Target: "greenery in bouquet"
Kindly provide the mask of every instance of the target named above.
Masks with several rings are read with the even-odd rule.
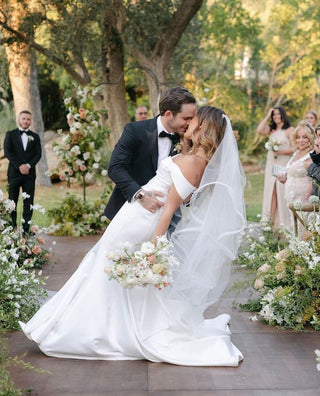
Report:
[[[269,223],[261,221],[258,226],[251,226],[243,242],[242,247],[245,251],[240,254],[238,260],[238,265],[243,269],[249,270],[253,275],[251,282],[251,290],[255,291],[255,298],[249,299],[247,303],[239,305],[244,309],[258,312],[258,316],[271,325],[275,325],[300,331],[307,326],[311,326],[316,330],[320,330],[320,215],[314,213],[302,240],[288,230],[277,231]]]
[[[109,262],[104,269],[109,278],[115,280],[124,288],[131,288],[135,286],[140,286],[144,287],[148,285],[154,286],[160,290],[168,286],[172,283],[172,267],[179,264],[172,252],[172,246],[165,236],[157,237],[156,241],[147,241],[142,243],[139,247],[130,243],[125,243],[115,252],[107,251],[106,256]]]
[[[85,186],[93,180],[96,174],[107,175],[107,171],[103,165],[106,162],[104,157],[103,150],[106,140],[107,130],[99,125],[99,112],[94,110],[92,96],[90,96],[88,88],[81,88],[77,87],[74,98],[66,98],[64,102],[68,111],[67,120],[69,127],[68,131],[59,130],[58,132],[62,139],[61,143],[53,142],[53,150],[60,159],[59,168],[51,170],[49,174],[59,174],[61,180],[66,180],[70,183],[79,182],[83,184],[84,192],[84,201],[86,200],[85,191]]]
[[[104,215],[104,211],[105,205],[112,190],[111,184],[107,184],[105,191],[100,199],[91,204],[83,201],[78,197],[73,194],[68,193],[58,208],[48,210],[48,215],[51,220],[51,224],[48,228],[47,232],[54,235],[75,236],[82,236],[99,233],[107,227],[107,219]]]

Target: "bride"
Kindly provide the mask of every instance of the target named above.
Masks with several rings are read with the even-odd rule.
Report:
[[[145,191],[157,190],[164,193],[164,205],[155,214],[148,211],[137,201],[125,204],[112,221],[99,241],[87,254],[76,271],[57,294],[44,304],[28,323],[21,323],[22,329],[31,340],[35,341],[46,355],[64,358],[112,360],[128,360],[145,359],[155,362],[166,362],[179,365],[218,366],[237,366],[243,358],[241,353],[231,342],[228,324],[230,319],[229,315],[223,314],[213,319],[204,319],[203,311],[220,297],[228,281],[231,261],[236,257],[239,241],[239,235],[245,224],[245,216],[243,196],[244,179],[230,122],[222,110],[207,105],[198,110],[197,114],[191,122],[185,136],[193,142],[192,150],[188,154],[169,157],[162,161],[156,175],[143,187]],[[174,211],[184,202],[188,202],[189,206],[183,207],[183,216],[172,236],[175,255],[181,264],[173,274],[174,282],[162,291],[152,286],[124,289],[115,280],[109,280],[104,270],[108,260],[105,253],[112,251],[124,242],[141,243],[165,234]]]

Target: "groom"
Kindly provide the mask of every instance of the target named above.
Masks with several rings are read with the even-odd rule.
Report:
[[[145,191],[140,187],[147,183],[155,174],[161,160],[169,156],[173,148],[178,145],[196,112],[196,101],[193,95],[183,87],[173,87],[163,92],[159,102],[160,115],[152,119],[127,124],[111,156],[108,171],[108,175],[115,184],[115,188],[105,209],[105,215],[111,220],[126,201],[138,200],[143,207],[151,212],[155,211],[164,204],[156,198],[162,195],[162,193],[155,191]]]
[[[25,233],[29,233],[30,223],[33,212],[32,208],[34,200],[36,173],[35,167],[41,157],[41,147],[39,135],[29,130],[32,120],[30,111],[25,110],[20,112],[18,119],[18,128],[7,132],[5,137],[4,146],[4,153],[9,161],[8,171],[7,171],[9,190],[9,199],[14,201],[16,206],[15,210],[11,212],[12,224],[14,228],[17,226],[17,206],[20,189],[27,195],[24,199],[23,204],[23,229]]]

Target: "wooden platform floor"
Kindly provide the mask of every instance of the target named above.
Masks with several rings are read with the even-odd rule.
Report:
[[[78,395],[93,396],[221,396],[320,396],[320,372],[316,371],[315,349],[320,348],[320,334],[316,332],[295,333],[276,329],[259,322],[253,322],[249,320],[250,313],[239,312],[231,307],[235,297],[228,293],[222,299],[216,308],[208,310],[207,316],[212,317],[219,313],[229,313],[232,318],[231,322],[232,340],[244,355],[244,360],[238,368],[214,367],[184,367],[161,363],[153,363],[145,361],[90,361],[50,358],[43,355],[34,343],[30,341],[20,332],[7,333],[11,354],[20,356],[26,352],[24,359],[43,369],[49,370],[51,374],[36,374],[30,371],[17,368],[12,369],[12,376],[17,386],[23,389],[32,388],[32,393],[25,391],[24,395],[58,396],[63,395],[74,396]],[[52,290],[58,290],[77,267],[81,259],[98,238],[94,237],[76,238],[61,237],[57,238],[47,237],[47,243],[56,240],[55,257],[58,262],[49,265],[44,272],[49,275],[48,288]]]

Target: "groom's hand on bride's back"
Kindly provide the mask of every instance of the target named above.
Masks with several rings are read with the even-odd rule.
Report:
[[[158,209],[164,205],[164,202],[158,200],[158,197],[162,197],[166,195],[161,192],[157,191],[144,191],[144,196],[140,199],[139,200],[140,204],[146,209],[153,213],[155,213]]]

